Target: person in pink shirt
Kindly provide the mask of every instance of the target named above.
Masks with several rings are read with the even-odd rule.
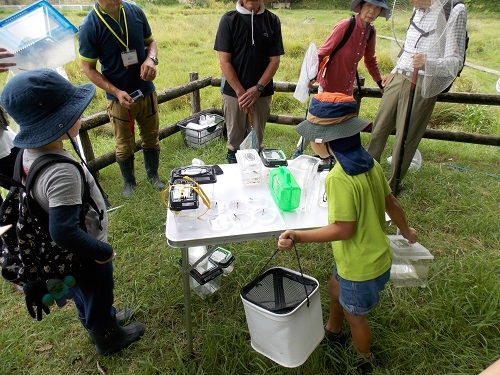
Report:
[[[345,44],[331,56],[332,52],[338,47],[349,29],[350,19],[343,19],[335,25],[330,35],[318,50],[318,55],[320,66],[317,79],[322,91],[329,92],[337,92],[349,95],[353,95],[356,73],[359,61],[363,58],[367,70],[380,89],[383,89],[381,76],[375,52],[376,44],[376,30],[372,23],[380,14],[388,20],[392,13],[384,0],[353,0],[350,9],[358,14],[354,16],[355,26]],[[324,59],[329,59],[328,63]]]
[[[320,86],[317,92],[336,92],[352,96],[354,91],[354,84],[356,80],[358,62],[364,57],[364,63],[369,73],[382,91],[383,90],[382,79],[375,53],[376,43],[376,30],[372,23],[380,14],[388,20],[392,13],[384,0],[353,0],[350,9],[358,14],[350,18],[339,21],[334,27],[331,34],[318,50],[318,58],[320,65],[317,77],[309,82],[309,88],[311,92],[314,90],[313,85],[317,80]],[[309,142],[301,138],[294,153],[291,158],[294,159],[302,154]],[[343,39],[347,34],[348,40]]]

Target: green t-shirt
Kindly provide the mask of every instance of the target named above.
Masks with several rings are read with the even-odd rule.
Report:
[[[328,223],[339,221],[356,221],[356,228],[353,236],[347,240],[333,241],[332,246],[338,274],[344,279],[352,281],[364,281],[376,278],[388,270],[391,266],[392,252],[388,238],[385,232],[385,198],[391,191],[379,163],[375,161],[375,165],[367,172],[354,176],[347,175],[338,162],[326,177],[325,183],[328,205]]]

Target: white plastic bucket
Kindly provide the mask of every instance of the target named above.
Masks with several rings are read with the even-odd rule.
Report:
[[[304,274],[304,278],[316,282],[316,287],[309,295],[309,305],[306,298],[290,312],[283,314],[273,313],[247,300],[241,296],[243,302],[247,323],[251,338],[251,345],[253,349],[282,366],[292,368],[302,365],[323,339],[324,333],[319,287],[317,280]],[[300,273],[284,268],[276,267],[295,274],[300,276]]]

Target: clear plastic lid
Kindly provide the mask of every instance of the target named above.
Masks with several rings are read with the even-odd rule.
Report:
[[[269,224],[275,221],[277,213],[274,209],[268,207],[266,208],[258,208],[253,211],[253,215],[256,221],[262,224]]]
[[[232,225],[232,222],[229,216],[225,214],[221,214],[214,218],[208,220],[207,222],[210,229],[214,231],[219,231],[227,229]]]
[[[234,200],[229,202],[228,207],[227,207],[230,213],[243,213],[247,211],[248,205],[245,201],[241,200]]]
[[[250,226],[253,222],[254,218],[251,214],[247,213],[233,213],[231,217],[231,220],[234,226],[240,228],[246,228]]]

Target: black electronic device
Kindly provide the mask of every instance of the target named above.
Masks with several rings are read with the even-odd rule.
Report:
[[[190,166],[174,168],[171,173],[170,182],[172,183],[176,180],[188,176],[199,184],[205,184],[218,182],[214,168],[211,166]]]
[[[265,167],[270,167],[287,166],[287,160],[285,155],[282,150],[278,149],[267,149],[265,148],[260,152],[260,156]]]
[[[139,99],[144,97],[144,96],[141,90],[139,89],[131,93],[130,92],[130,97],[135,101],[137,101]]]
[[[169,208],[173,211],[179,211],[193,209],[197,209],[199,206],[199,198],[198,193],[194,190],[195,184],[189,180],[183,179],[177,179],[172,182],[170,187],[169,196]]]
[[[223,273],[223,268],[209,259],[208,262],[209,266],[205,272],[200,268],[196,267],[190,270],[190,274],[193,278],[198,284],[203,285],[212,280]],[[178,263],[182,266],[182,259],[178,259]]]

